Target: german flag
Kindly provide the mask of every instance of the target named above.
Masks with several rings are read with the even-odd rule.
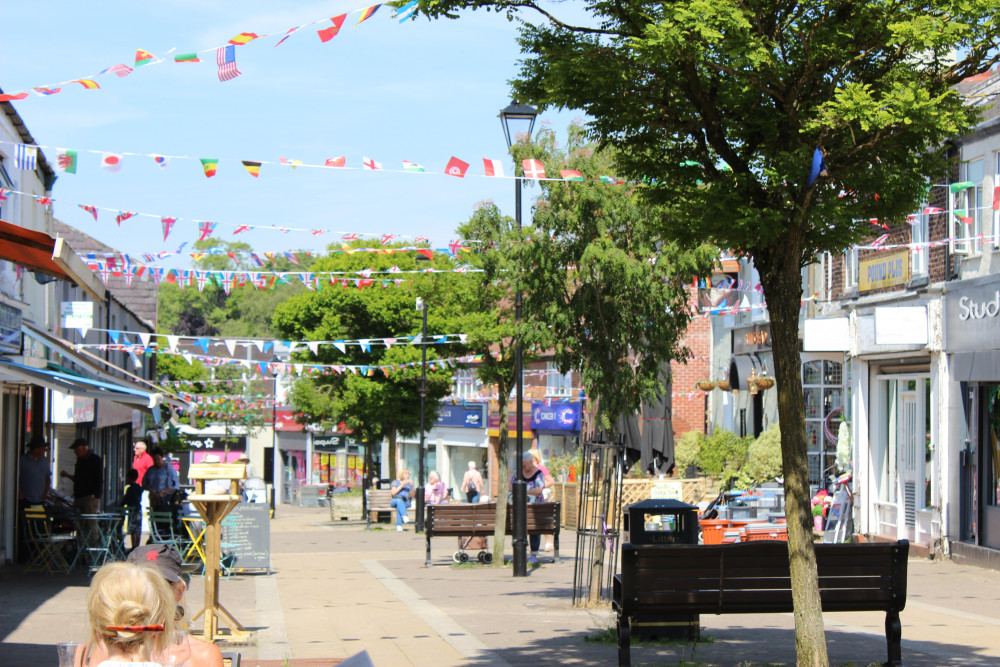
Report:
[[[209,178],[213,177],[216,173],[218,165],[218,159],[200,159],[204,170],[205,176]]]
[[[368,19],[376,13],[381,6],[380,4],[376,4],[369,7],[361,11],[360,17],[355,25],[358,25]]]
[[[153,61],[157,58],[155,56],[143,50],[140,49],[136,51],[135,60],[135,65],[136,67],[148,64]]]
[[[259,177],[261,162],[249,161],[243,160],[242,163],[250,175],[255,178]]]

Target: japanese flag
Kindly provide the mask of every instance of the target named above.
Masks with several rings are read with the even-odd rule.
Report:
[[[102,153],[101,166],[102,168],[112,172],[119,172],[121,169],[123,156],[121,154],[113,153]]]
[[[464,178],[466,172],[469,166],[469,164],[453,156],[446,166],[445,173],[457,177]]]
[[[488,177],[504,177],[504,172],[502,162],[498,160],[483,158],[484,168],[484,175]]]

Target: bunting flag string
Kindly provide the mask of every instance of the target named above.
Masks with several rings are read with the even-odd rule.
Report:
[[[156,56],[142,49],[136,50],[133,68],[123,63],[113,65],[95,74],[51,84],[36,86],[29,89],[38,97],[42,98],[61,93],[65,84],[78,83],[85,89],[94,90],[102,89],[96,79],[114,74],[119,80],[128,77],[137,68],[169,62],[180,63],[202,63],[201,55],[216,54],[216,59],[205,58],[217,62],[219,82],[225,82],[240,75],[235,62],[235,48],[263,38],[282,35],[274,47],[279,46],[300,29],[333,21],[333,27],[319,30],[318,35],[321,42],[328,42],[337,34],[347,17],[355,14],[359,15],[355,27],[368,20],[384,5],[389,3],[380,3],[351,11],[330,19],[325,17],[273,34],[258,34],[251,32],[243,32],[233,37],[225,44],[197,51],[177,54],[173,58]],[[395,9],[395,17],[400,24],[413,17],[418,7],[416,0]],[[0,103],[29,98],[29,90],[19,90],[0,95]],[[165,56],[173,52],[172,48]]]

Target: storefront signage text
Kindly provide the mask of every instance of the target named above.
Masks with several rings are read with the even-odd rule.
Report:
[[[893,286],[906,284],[909,279],[909,250],[903,250],[898,252],[879,254],[872,258],[859,261],[859,278],[858,291],[863,292]]]
[[[959,300],[959,319],[963,321],[971,319],[995,318],[1000,312],[1000,290],[997,290],[990,301],[977,302],[968,297],[961,297]]]
[[[755,331],[744,333],[745,345],[753,345],[764,346],[768,345],[769,339],[769,331],[763,330]]]

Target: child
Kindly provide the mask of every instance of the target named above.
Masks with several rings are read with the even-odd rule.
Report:
[[[131,549],[135,549],[140,544],[142,524],[142,516],[141,503],[144,490],[138,482],[138,472],[135,468],[131,468],[126,475],[127,484],[122,502],[122,506],[126,511],[128,526],[128,533],[131,538]]]

